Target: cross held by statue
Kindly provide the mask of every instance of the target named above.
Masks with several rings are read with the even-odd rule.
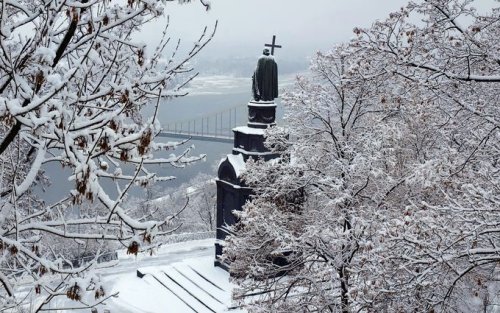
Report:
[[[273,35],[272,44],[265,44],[265,47],[271,47],[271,55],[274,55],[274,49],[277,48],[282,48],[282,46],[281,45],[277,45],[275,44],[276,40],[276,35]]]

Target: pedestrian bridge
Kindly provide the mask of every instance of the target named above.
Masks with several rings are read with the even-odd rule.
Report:
[[[194,118],[167,123],[163,127],[163,131],[157,136],[162,137],[198,140],[205,141],[231,143],[233,142],[233,134],[232,129],[238,126],[246,124],[247,120],[247,104],[242,104],[219,111],[213,112]]]

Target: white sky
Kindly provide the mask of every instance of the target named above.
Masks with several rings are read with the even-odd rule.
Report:
[[[191,4],[179,5],[176,0],[167,3],[166,14],[170,15],[170,26],[169,33],[173,42],[177,42],[178,37],[182,39],[181,48],[190,49],[197,40],[205,26],[212,27],[218,19],[219,25],[214,40],[201,52],[198,58],[223,58],[256,57],[261,54],[265,43],[270,43],[273,35],[277,35],[277,44],[283,45],[283,49],[278,49],[276,53],[277,57],[291,59],[312,56],[318,50],[327,50],[337,43],[346,41],[353,37],[353,27],[369,27],[375,20],[383,19],[391,12],[398,10],[408,2],[408,0],[211,0],[212,8],[208,13],[198,0],[191,0]],[[166,21],[162,23],[155,22],[144,27],[139,36],[152,47],[160,35]],[[482,9],[498,6],[497,0],[476,0],[473,5]]]
[[[189,5],[179,5],[177,1],[167,2],[166,12],[170,17],[170,34],[173,39],[181,38],[186,47],[196,41],[205,25],[212,27],[217,19],[220,23],[215,38],[203,52],[202,56],[218,55],[223,57],[254,56],[260,55],[265,43],[270,43],[273,34],[277,34],[277,44],[281,44],[284,48],[277,52],[278,56],[299,57],[311,55],[318,50],[326,50],[336,43],[348,40],[353,36],[352,29],[357,26],[368,27],[376,20],[385,18],[390,12],[397,10],[406,4],[409,0],[211,0],[212,8],[208,13],[198,0],[193,0]],[[142,39],[148,44],[153,43],[155,38],[159,37],[163,28],[158,22],[145,27],[141,34]],[[495,0],[476,0],[473,5],[482,9],[499,5]]]
[[[400,9],[408,0],[212,0],[212,9],[206,12],[198,0],[194,0],[190,5],[179,5],[175,2],[168,3],[166,12],[170,15],[172,39],[180,37],[187,43],[195,42],[205,25],[212,26],[218,19],[219,25],[215,38],[203,54],[251,55],[260,55],[265,43],[270,43],[273,34],[277,34],[277,44],[283,45],[283,51],[278,53],[285,53],[298,56],[303,55],[311,55],[319,49],[328,49],[335,43],[348,40],[353,36],[352,29],[356,26],[369,26],[374,20],[384,18],[389,12]],[[145,28],[143,39],[149,43],[155,36],[159,36],[161,29],[160,25],[156,24]]]

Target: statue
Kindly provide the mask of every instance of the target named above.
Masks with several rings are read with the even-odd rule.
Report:
[[[252,79],[253,81],[252,86],[253,96],[254,100],[259,101],[273,101],[278,95],[278,76],[277,65],[275,61],[273,56],[270,55],[269,49],[264,49],[263,54],[259,59],[254,73]]]

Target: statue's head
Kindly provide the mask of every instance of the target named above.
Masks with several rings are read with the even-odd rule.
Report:
[[[263,53],[264,55],[269,56],[270,54],[270,53],[269,49],[265,48],[263,51]]]

